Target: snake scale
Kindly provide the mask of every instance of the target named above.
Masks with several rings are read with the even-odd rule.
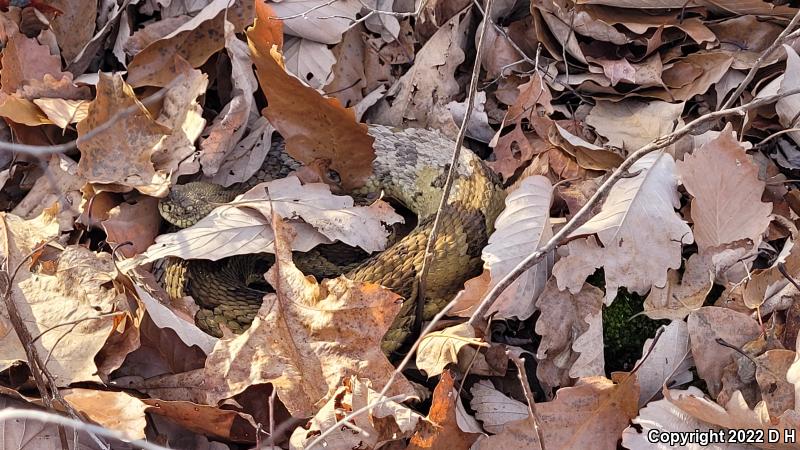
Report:
[[[414,229],[385,250],[352,267],[340,267],[339,271],[352,280],[382,284],[405,299],[401,310],[383,340],[382,349],[388,354],[399,350],[410,336],[416,310],[418,283],[427,241],[440,200],[455,143],[435,131],[420,129],[401,130],[379,125],[369,125],[368,132],[374,139],[375,158],[371,175],[364,186],[351,194],[361,196],[380,193],[397,201],[417,215],[418,223]],[[440,229],[425,287],[424,320],[430,320],[462,287],[465,280],[481,272],[481,252],[494,228],[494,222],[504,205],[505,192],[499,179],[476,154],[463,147],[448,205],[442,211]],[[171,296],[191,295],[201,308],[195,318],[197,325],[210,334],[221,336],[220,323],[238,333],[247,328],[261,305],[264,290],[251,287],[253,282],[261,280],[270,262],[268,257],[247,255],[216,262],[197,260],[174,262],[168,266],[164,284]],[[284,152],[282,144],[272,147],[261,170],[248,181],[228,188],[204,182],[194,182],[176,186],[159,205],[160,212],[166,220],[180,227],[190,226],[221,203],[227,202],[256,183],[284,176],[300,165]],[[325,276],[336,275],[335,261],[329,272]]]

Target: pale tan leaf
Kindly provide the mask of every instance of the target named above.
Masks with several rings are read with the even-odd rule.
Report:
[[[718,433],[723,430],[721,428],[688,415],[679,408],[666,399],[649,402],[633,420],[634,424],[640,426],[641,431],[631,425],[622,432],[622,445],[626,448],[632,450],[648,450],[652,449],[667,450],[676,448],[666,443],[654,442],[648,438],[648,433],[656,433],[660,436],[664,433],[692,433],[696,431],[703,433],[709,432]],[[709,443],[705,446],[698,443],[689,443],[682,447],[692,450],[752,450],[754,447],[748,445],[728,443]],[[669,390],[675,396],[689,395],[702,396],[702,391],[691,385],[687,390]]]
[[[24,265],[13,280],[10,297],[17,305],[24,322],[33,336],[43,335],[35,343],[38,353],[50,356],[47,366],[59,386],[85,381],[100,381],[94,359],[109,337],[114,326],[114,318],[107,314],[127,307],[127,300],[110,285],[116,273],[109,254],[97,254],[83,247],[69,246],[47,265],[40,265],[32,269]],[[10,267],[14,267],[40,243],[51,239],[58,231],[57,223],[45,213],[36,219],[25,221],[11,214],[2,214],[2,248]],[[6,315],[0,322],[0,365],[6,367],[13,362],[27,360],[19,340]],[[64,323],[77,321],[74,327],[58,326]]]
[[[721,427],[736,430],[740,429],[763,430],[765,441],[771,429],[773,434],[777,431],[778,442],[767,442],[754,444],[759,448],[778,449],[793,449],[797,447],[795,440],[786,440],[787,431],[795,437],[800,430],[800,414],[796,411],[790,410],[778,417],[770,417],[765,401],[760,401],[751,409],[739,391],[734,392],[730,399],[723,407],[700,393],[692,392],[676,392],[665,390],[665,398],[686,413],[697,419]]]
[[[342,277],[319,284],[311,277],[305,277],[291,262],[290,228],[283,229],[283,221],[277,219],[276,262],[265,276],[277,294],[268,294],[251,327],[242,334],[231,339],[221,339],[207,359],[205,369],[208,403],[213,404],[237,394],[254,384],[271,383],[278,392],[278,396],[293,416],[311,416],[334,395],[344,379],[354,376],[371,380],[376,389],[382,389],[395,370],[381,350],[381,340],[400,308],[399,296],[377,285],[354,282]],[[401,375],[389,389],[388,396],[403,394],[413,396],[413,388]]]
[[[403,220],[386,203],[379,201],[368,207],[355,206],[352,197],[332,195],[327,185],[318,183],[302,185],[295,176],[259,184],[234,200],[231,205],[220,206],[193,226],[171,234],[161,235],[143,256],[142,263],[167,256],[177,256],[183,259],[201,258],[214,260],[238,254],[273,252],[274,235],[269,223],[272,207],[277,214],[290,219],[301,219],[306,222],[292,222],[290,226],[297,231],[297,240],[293,242],[293,250],[307,251],[319,244],[339,240],[353,246],[358,246],[369,252],[381,250],[386,246],[388,236],[383,224],[390,224]]]
[[[795,351],[783,349],[771,349],[755,358],[757,362],[755,376],[764,402],[771,417],[780,417],[786,410],[795,410],[795,386],[787,378],[787,373],[796,356]]]
[[[798,127],[796,120],[798,113],[800,113],[800,94],[793,95],[784,97],[778,100],[775,105],[775,109],[782,125],[787,128],[793,128]],[[778,93],[785,92],[794,89],[800,88],[800,80],[795,76],[788,76],[786,75],[796,74],[800,69],[800,57],[794,49],[788,45],[784,44],[783,47],[787,55],[786,68],[786,72],[781,78]],[[789,134],[796,143],[800,144],[800,132],[794,131]]]
[[[735,350],[720,345],[715,339],[721,338],[733,346],[740,347],[760,335],[760,328],[757,322],[747,315],[726,308],[714,307],[703,307],[689,314],[688,321],[688,328],[692,352],[698,375],[705,380],[710,393],[715,396],[720,392],[723,369],[732,362]]]
[[[0,422],[3,432],[3,446],[8,449],[23,450],[47,450],[62,448],[59,436],[59,425],[41,420],[14,418]],[[106,450],[108,446],[99,444],[87,432],[69,427],[63,427],[69,437],[76,436],[77,445],[69,447],[69,450]],[[7,411],[13,409],[19,410],[32,409],[31,405],[21,400],[14,399],[6,395],[0,398],[0,410]],[[126,445],[115,440],[119,445]]]
[[[467,12],[456,15],[435,33],[416,54],[413,66],[388,90],[387,95],[393,98],[392,103],[378,104],[374,118],[376,122],[402,128],[427,128],[429,124],[429,115],[437,105],[443,106],[453,100],[460,88],[454,76],[455,69],[465,60],[464,48],[467,41],[467,29],[471,21],[471,12]]]
[[[742,239],[750,239],[756,248],[761,241],[762,235],[770,222],[771,204],[760,202],[765,183],[758,178],[758,169],[732,134],[732,126],[728,124],[723,132],[714,140],[704,145],[677,163],[678,170],[682,183],[693,197],[691,205],[691,214],[693,221],[693,231],[700,253],[704,253],[707,249]]]
[[[331,50],[325,44],[307,39],[297,38],[290,37],[286,39],[283,50],[285,59],[286,69],[298,78],[304,80],[312,87],[316,89],[322,89],[330,80],[332,73],[332,67],[336,63],[336,59]],[[288,22],[284,20],[284,25]]]
[[[604,247],[592,249],[580,254],[572,254],[555,264],[564,264],[568,267],[572,264],[587,265],[586,260],[601,261],[605,270],[606,288],[606,304],[610,304],[619,287],[625,286],[629,291],[644,294],[653,286],[665,286],[667,281],[667,270],[680,268],[682,244],[691,244],[693,239],[691,230],[683,219],[673,210],[679,206],[677,182],[674,172],[675,164],[670,155],[662,153],[652,153],[635,162],[629,171],[637,176],[622,179],[612,187],[599,213],[570,235],[577,236],[596,233]]]
[[[44,113],[53,123],[63,129],[70,124],[80,122],[88,116],[89,102],[85,100],[71,100],[56,98],[38,98],[32,100]]]
[[[560,290],[568,289],[573,294],[580,292],[586,279],[602,266],[602,261],[582,256],[595,254],[600,248],[594,235],[583,239],[576,239],[569,241],[566,245],[559,248],[559,254],[563,257],[553,267],[552,271]]]
[[[601,135],[607,139],[609,145],[625,150],[629,152],[637,149],[657,138],[672,131],[675,127],[675,122],[679,119],[684,107],[683,103],[670,103],[658,101],[644,101],[632,99],[619,102],[599,101],[591,111],[586,119],[586,123],[594,128]]]
[[[508,397],[493,386],[490,380],[480,380],[471,387],[470,391],[472,398],[470,401],[470,406],[475,412],[475,418],[481,422],[486,430],[491,433],[501,432],[506,424],[521,420],[525,420],[529,414],[527,406],[523,403]]]
[[[477,337],[475,330],[469,323],[464,323],[433,332],[425,335],[420,343],[417,351],[416,362],[417,367],[426,373],[428,377],[440,375],[448,364],[459,362],[459,352],[469,352],[468,359],[475,353],[474,347],[488,347],[487,343],[481,338]]]
[[[232,99],[223,108],[207,128],[199,145],[201,152],[199,157],[205,176],[214,176],[213,182],[226,186],[249,179],[260,167],[268,151],[272,133],[271,126],[268,134],[258,126],[250,126],[250,139],[257,139],[263,132],[265,141],[255,148],[261,151],[246,152],[245,163],[249,163],[252,158],[252,164],[246,164],[244,168],[238,167],[234,168],[226,166],[225,162],[231,165],[231,157],[234,161],[243,159],[242,150],[251,150],[256,143],[244,143],[242,137],[247,129],[248,121],[253,109],[254,101],[253,93],[258,89],[258,83],[252,69],[252,63],[247,45],[236,37],[232,24],[226,20],[224,27],[225,35],[225,48],[231,63]],[[234,178],[234,181],[228,182],[228,178]],[[235,173],[231,177],[230,172]]]
[[[664,330],[655,346],[652,346],[652,338],[646,340],[643,346],[643,355],[647,354],[646,359],[637,361],[635,366],[639,368],[637,373],[640,386],[639,406],[642,407],[653,399],[661,390],[663,385],[672,386],[692,382],[693,376],[689,369],[693,366],[693,362],[689,345],[689,337],[687,324],[681,320],[673,320]]]
[[[145,412],[148,407],[140,400],[126,393],[109,391],[82,389],[69,389],[61,392],[67,402],[78,411],[85,415],[90,421],[109,429],[122,433],[129,439],[144,439],[147,422]]]
[[[546,389],[569,384],[571,378],[600,375],[604,374],[604,361],[602,327],[602,290],[585,283],[579,292],[572,294],[568,291],[558,291],[555,280],[551,278],[536,305],[542,313],[534,326],[536,333],[542,337],[537,352],[537,376]]]
[[[262,167],[264,161],[273,145],[273,135],[275,130],[262,115],[248,123],[246,135],[227,153],[218,170],[211,180],[213,183],[225,186],[229,186],[233,184],[250,180]],[[201,163],[203,158],[201,154]]]
[[[156,122],[136,97],[131,86],[126,83],[119,74],[111,75],[101,73],[95,100],[90,104],[87,118],[77,125],[79,135],[83,135],[107,121],[116,113],[129,107],[137,108],[136,112],[114,122],[112,126],[89,140],[78,140],[78,146],[81,152],[81,156],[78,166],[78,175],[93,183],[114,184],[124,191],[134,188],[145,194],[156,196],[164,196],[169,186],[167,174],[156,170],[151,159],[153,153],[160,149],[160,144],[165,137],[171,133],[171,129]]]
[[[470,315],[472,308],[465,305],[477,305],[485,294],[510,272],[527,256],[549,240],[552,235],[552,229],[549,219],[549,211],[552,200],[552,186],[547,178],[540,176],[532,176],[524,179],[516,190],[510,193],[505,201],[505,208],[495,221],[495,229],[482,253],[484,269],[489,271],[490,279],[487,284],[484,279],[479,282],[467,283],[464,290],[459,293],[456,298],[460,303],[458,315]],[[534,314],[536,300],[544,289],[549,273],[553,258],[550,256],[527,271],[505,290],[486,314],[497,313],[496,318],[507,318],[516,317],[523,320]]]
[[[305,426],[297,427],[291,436],[290,449],[302,450],[315,440],[323,430],[327,430],[345,415],[368,405],[382,402],[374,407],[368,412],[354,417],[349,423],[355,427],[341,426],[317,445],[323,448],[333,450],[350,450],[356,448],[377,448],[387,442],[407,437],[415,428],[422,417],[407,407],[391,400],[372,389],[370,381],[352,376],[342,381],[343,385],[339,387],[336,392]],[[386,423],[381,419],[387,419],[391,423]]]
[[[283,20],[286,34],[326,44],[334,44],[340,41],[342,33],[357,19],[356,15],[362,8],[363,3],[356,0],[342,0],[334,2],[323,0],[297,0],[291,1],[276,2],[271,4],[276,17],[294,17]]]
[[[661,319],[682,320],[691,312],[701,307],[705,301],[706,297],[713,287],[714,273],[710,258],[693,253],[686,262],[683,274],[680,280],[678,270],[669,269],[667,285],[663,287],[653,287],[644,302],[644,313],[652,319]]]

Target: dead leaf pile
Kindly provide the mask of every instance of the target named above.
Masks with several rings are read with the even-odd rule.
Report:
[[[0,393],[3,412],[44,409],[117,432],[114,438],[81,427],[17,417],[3,421],[2,448],[130,448],[138,440],[177,449],[493,449],[666,448],[669,436],[726,436],[711,448],[797,448],[790,437],[800,433],[800,181],[800,93],[800,42],[798,1],[624,0],[425,0],[171,0],[0,1]],[[376,156],[367,124],[432,129],[453,140],[464,122],[467,144],[506,187],[505,203],[486,246],[468,249],[485,262],[482,274],[463,283],[448,312],[407,354],[385,356],[380,343],[406,299],[379,285],[338,278],[316,279],[292,255],[337,242],[374,255],[393,243],[391,231],[409,228],[420,220],[387,199],[350,196],[366,185]],[[253,324],[243,334],[211,338],[194,325],[195,298],[170,298],[156,279],[165,258],[217,260],[256,253],[274,253],[274,262],[255,283],[269,286]],[[188,228],[171,230],[158,215],[158,201],[177,185],[200,180],[228,186],[247,181],[283,149],[300,167],[282,178],[259,183]],[[483,299],[504,286],[485,316],[475,317]],[[523,272],[517,268],[537,251],[543,257]],[[474,68],[479,78],[476,93],[468,92]],[[666,144],[646,154],[636,151],[661,141]],[[635,306],[617,318],[622,299]],[[613,353],[620,338],[633,350]]]

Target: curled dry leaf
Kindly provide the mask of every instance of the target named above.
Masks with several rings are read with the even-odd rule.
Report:
[[[206,361],[205,376],[209,403],[213,404],[237,394],[254,384],[271,383],[278,392],[278,396],[292,415],[298,417],[314,415],[320,407],[332,398],[344,379],[354,376],[371,380],[376,389],[383,389],[394,370],[381,349],[381,341],[401,306],[399,296],[378,285],[354,282],[342,277],[319,284],[311,277],[305,277],[292,263],[290,230],[278,218],[274,223],[276,234],[276,262],[267,274],[266,279],[276,290],[276,294],[268,294],[251,327],[242,334],[231,339],[221,339]],[[413,388],[401,375],[391,386],[387,395],[413,395]]]
[[[667,270],[680,268],[682,245],[693,243],[692,231],[683,219],[673,210],[679,206],[677,182],[674,172],[675,164],[671,156],[664,153],[650,153],[634,163],[629,171],[636,176],[622,179],[612,187],[599,213],[572,233],[572,237],[596,233],[604,248],[588,247],[581,253],[572,254],[556,263],[553,270],[557,277],[573,270],[602,262],[605,271],[606,289],[606,304],[610,304],[620,286],[626,286],[629,291],[644,294],[653,286],[662,287],[667,284]],[[572,278],[570,283],[563,283],[574,292],[584,281]]]
[[[417,450],[447,448],[457,449],[468,448],[473,444],[479,435],[474,432],[464,431],[459,425],[459,414],[465,414],[457,390],[454,386],[453,374],[449,371],[444,371],[434,391],[431,408],[425,421],[420,422],[420,426],[410,440],[407,450]]]
[[[275,237],[268,218],[273,212],[290,219],[302,219],[306,223],[296,222],[289,224],[297,233],[292,245],[294,250],[306,252],[318,244],[339,240],[353,246],[358,246],[369,252],[381,250],[386,246],[388,234],[383,224],[390,224],[402,221],[402,217],[393,212],[386,202],[379,201],[368,207],[354,206],[352,197],[332,195],[328,186],[320,183],[302,185],[295,176],[259,184],[233,201],[231,205],[220,206],[193,226],[174,233],[158,236],[155,244],[147,250],[138,264],[169,256],[177,256],[183,259],[208,259],[215,260],[232,255],[265,252],[274,252],[273,245]]]
[[[797,447],[795,441],[786,439],[787,431],[795,437],[800,430],[800,413],[794,410],[790,410],[777,417],[770,417],[765,401],[758,402],[752,410],[739,391],[735,392],[724,407],[707,398],[701,393],[694,391],[685,392],[665,390],[664,394],[666,399],[686,413],[699,420],[724,428],[732,429],[763,430],[764,436],[768,436],[771,430],[777,430],[779,441],[772,443],[754,443],[758,448],[779,449],[792,449]]]
[[[622,445],[626,448],[632,450],[648,450],[652,449],[669,450],[675,447],[665,443],[654,443],[648,437],[648,433],[665,433],[720,432],[722,428],[688,415],[678,407],[666,399],[649,402],[633,420],[633,424],[641,427],[641,430],[631,425],[622,432]],[[696,443],[687,443],[684,448],[695,450],[753,450],[752,446],[744,444],[724,443],[726,444],[710,443],[703,445]],[[687,390],[669,390],[673,396],[693,395],[702,397],[703,391],[691,385]]]
[[[346,378],[330,399],[310,421],[307,425],[296,428],[291,437],[289,448],[299,450],[304,449],[319,436],[321,432],[327,430],[345,415],[369,405],[375,405],[372,409],[352,418],[350,422],[354,427],[341,426],[317,445],[323,448],[333,450],[348,450],[358,448],[377,448],[388,442],[408,437],[416,428],[421,416],[407,407],[384,396],[372,389],[370,381],[354,376]]]
[[[346,191],[363,185],[372,171],[372,162],[375,156],[372,144],[374,139],[367,134],[367,127],[356,122],[353,110],[343,108],[335,98],[326,98],[313,89],[304,85],[285,71],[280,50],[281,40],[274,37],[280,34],[279,23],[268,18],[275,16],[267,3],[257,2],[256,7],[257,18],[254,26],[247,31],[248,40],[251,56],[256,66],[259,83],[270,105],[262,112],[286,140],[286,151],[294,158],[311,167],[320,168],[319,174],[322,178],[340,186]],[[338,180],[330,178],[329,171],[335,171],[338,175]]]
[[[90,421],[112,430],[120,432],[131,440],[145,438],[145,428],[147,424],[145,413],[148,407],[142,400],[123,392],[119,392],[83,389],[69,389],[61,392],[67,402],[78,411],[86,416]]]
[[[459,362],[459,354],[463,351],[462,358],[471,359],[477,350],[472,347],[489,347],[483,339],[476,336],[475,329],[467,322],[424,335],[417,350],[416,363],[418,368],[426,373],[428,377],[440,375],[448,364]]]
[[[475,410],[475,418],[481,422],[486,431],[492,433],[496,433],[500,432],[504,429],[505,425],[526,419],[529,415],[529,413],[527,405],[507,396],[495,388],[489,380],[480,380],[471,387],[470,392],[472,395],[470,402],[471,409]]]
[[[585,283],[578,293],[573,294],[568,291],[559,291],[552,277],[536,304],[541,314],[535,325],[535,332],[542,337],[537,352],[537,377],[546,391],[556,387],[571,384],[571,379],[586,376],[602,375],[604,371],[604,362],[602,326],[602,291],[598,288]]]
[[[505,208],[495,221],[495,229],[481,255],[484,262],[485,274],[465,282],[465,288],[456,297],[457,304],[454,313],[463,317],[469,316],[485,294],[510,272],[527,256],[549,240],[552,235],[552,228],[549,218],[549,212],[552,199],[552,187],[548,179],[542,176],[533,176],[523,179],[518,188],[506,197]],[[496,318],[513,318],[526,319],[534,313],[536,300],[544,289],[554,259],[550,256],[526,272],[504,291],[486,314],[496,314]]]
[[[431,113],[445,107],[450,101],[454,100],[460,89],[454,75],[455,70],[465,59],[464,47],[466,46],[469,26],[472,19],[472,13],[468,9],[451,18],[446,24],[442,25],[417,53],[412,68],[388,89],[387,95],[389,102],[379,104],[373,117],[376,122],[401,128],[428,128],[431,124]]]
[[[693,381],[693,376],[689,369],[694,365],[689,345],[689,336],[687,324],[681,320],[674,320],[666,326],[658,341],[653,345],[653,339],[647,339],[643,346],[643,355],[647,355],[646,359],[637,361],[635,365],[639,367],[637,372],[640,388],[639,406],[642,407],[653,399],[661,390],[663,385],[670,386],[681,385]]]
[[[58,224],[46,212],[35,219],[25,221],[16,216],[4,213],[0,217],[1,244],[10,268],[23,265],[12,282],[10,300],[15,302],[25,324],[34,338],[41,336],[34,344],[40,356],[50,355],[47,366],[59,386],[67,386],[74,382],[93,381],[100,382],[94,357],[104,346],[114,327],[114,318],[107,314],[127,307],[127,299],[110,286],[116,275],[109,253],[98,254],[79,246],[69,246],[59,253],[56,260],[31,268],[25,258],[37,245],[54,237],[58,231]],[[18,361],[26,361],[26,355],[8,317],[3,317],[0,323],[3,332],[0,338],[0,365],[5,368]],[[68,322],[75,322],[74,326],[60,326]]]
[[[720,345],[716,340],[720,338],[732,345],[739,347],[756,338],[761,332],[758,323],[747,315],[726,308],[712,307],[703,307],[689,314],[688,321],[688,328],[692,353],[699,376],[704,379],[711,394],[715,396],[720,392],[723,369],[733,361],[732,357],[735,350]]]

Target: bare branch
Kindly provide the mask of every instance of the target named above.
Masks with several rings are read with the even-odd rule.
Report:
[[[524,259],[509,273],[496,284],[486,295],[470,318],[469,323],[477,328],[484,319],[483,318],[503,291],[509,287],[519,276],[542,260],[544,256],[554,250],[568,240],[571,233],[588,220],[591,211],[605,196],[616,182],[627,176],[628,171],[634,163],[646,155],[669,146],[698,128],[702,125],[730,115],[742,115],[747,111],[776,101],[787,96],[800,93],[800,88],[778,94],[753,100],[749,103],[733,108],[712,112],[699,117],[681,128],[661,137],[642,147],[629,155],[586,203],[563,228],[558,231],[544,246]]]

